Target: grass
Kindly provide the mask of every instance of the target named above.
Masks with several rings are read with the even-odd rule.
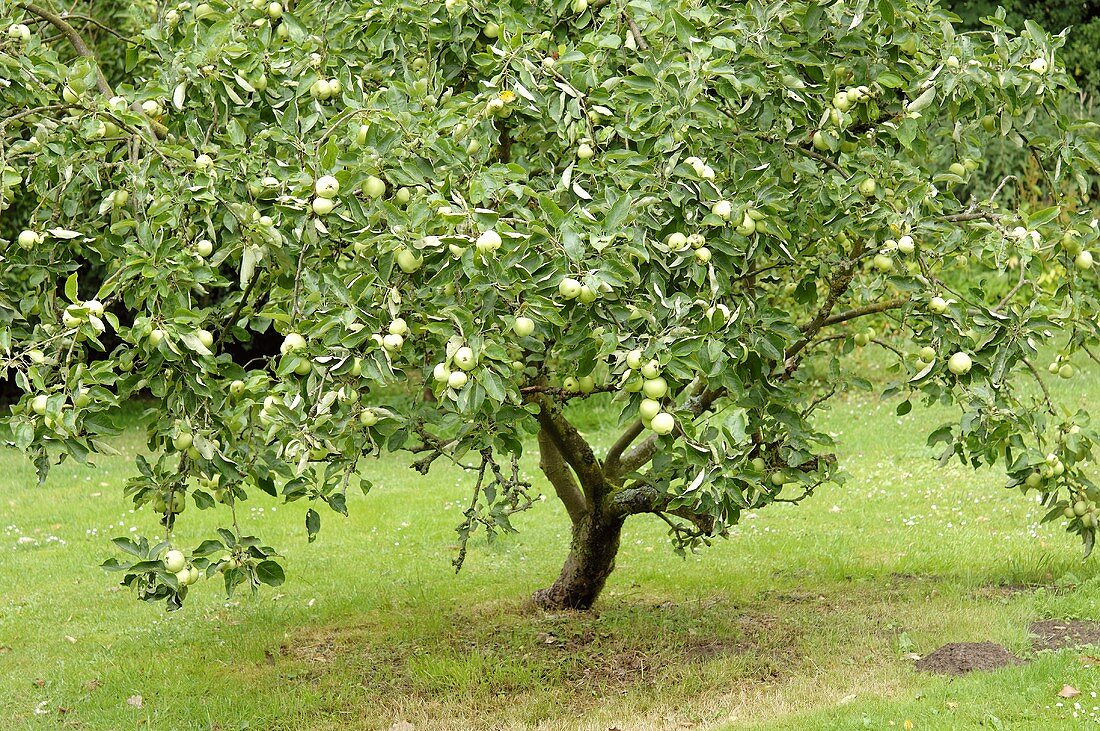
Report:
[[[1039,506],[1002,487],[998,472],[935,467],[922,440],[945,413],[921,409],[897,418],[893,404],[855,395],[837,403],[823,424],[840,438],[848,483],[823,489],[803,507],[773,506],[744,520],[730,539],[682,560],[668,549],[662,523],[642,517],[628,523],[618,569],[594,613],[550,615],[532,611],[525,597],[554,578],[564,554],[568,528],[557,504],[542,505],[517,520],[522,532],[489,545],[475,541],[462,574],[454,575],[449,562],[470,477],[443,469],[422,480],[397,457],[371,464],[376,491],[350,500],[350,519],[327,513],[318,543],[306,545],[302,507],[254,498],[244,512],[245,526],[284,550],[290,581],[283,587],[227,602],[217,583],[201,583],[181,613],[139,603],[96,566],[111,553],[110,536],[157,532],[153,516],[130,510],[119,490],[143,441],[135,430],[117,441],[121,456],[101,459],[95,470],[65,464],[37,489],[29,463],[13,452],[0,453],[0,729],[386,729],[403,720],[419,729],[757,729],[966,728],[1059,729],[1099,722],[1100,685],[1087,650],[1031,654],[1026,625],[1041,618],[1094,618],[1100,614],[1100,574],[1057,525],[1038,526]],[[914,672],[909,654],[929,652],[947,641],[993,640],[1034,661],[1022,667],[946,680]],[[179,541],[192,546],[225,517],[191,508],[179,528]],[[1100,385],[1082,377],[1053,385],[1073,404],[1100,396]],[[1055,695],[1065,682],[1084,692],[1070,701]],[[537,473],[532,454],[524,468]]]

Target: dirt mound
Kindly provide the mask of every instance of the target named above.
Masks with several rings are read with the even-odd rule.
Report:
[[[1022,660],[1001,645],[989,642],[951,643],[943,646],[916,662],[915,667],[920,671],[959,676],[975,671],[988,671],[1011,665],[1022,664]]]
[[[1029,632],[1033,637],[1032,645],[1035,650],[1051,650],[1088,645],[1100,646],[1100,622],[1077,620],[1046,620],[1032,623],[1029,627]]]

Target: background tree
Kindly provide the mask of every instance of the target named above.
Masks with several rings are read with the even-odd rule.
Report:
[[[33,200],[31,220],[4,253],[0,337],[4,369],[25,394],[8,418],[14,444],[30,453],[43,476],[55,459],[89,460],[113,432],[111,413],[124,400],[147,395],[150,459],[140,457],[126,495],[162,516],[164,541],[116,539],[128,558],[108,562],[142,598],[179,606],[196,579],[222,573],[226,588],[284,581],[275,550],[236,527],[238,504],[260,492],[345,513],[348,488],[370,489],[369,454],[407,450],[421,473],[450,461],[479,475],[458,533],[507,531],[535,496],[516,459],[533,436],[541,467],[573,523],[570,551],[559,578],[535,598],[544,607],[589,607],[611,572],[625,520],[644,513],[664,520],[678,549],[694,549],[753,511],[777,501],[800,501],[838,474],[832,439],[814,428],[814,412],[838,392],[867,383],[844,365],[853,348],[876,344],[893,359],[888,393],[960,404],[963,416],[930,435],[945,460],[1004,465],[1010,486],[1033,491],[1092,548],[1099,495],[1084,469],[1096,436],[1086,413],[1064,413],[1048,400],[1036,357],[1045,342],[1059,347],[1051,372],[1072,378],[1071,354],[1096,346],[1096,281],[1089,250],[1099,234],[1081,195],[1098,155],[1091,127],[1059,115],[1057,93],[1074,85],[1053,55],[1063,41],[1030,23],[1018,34],[999,18],[980,33],[958,34],[940,8],[924,2],[835,3],[557,2],[552,3],[310,2],[215,2],[148,9],[121,76],[109,79],[73,26],[47,7],[1,4],[0,156],[5,188]],[[1039,159],[1055,204],[1023,210],[1001,209],[1002,184],[981,199],[960,197],[991,137],[1006,137]],[[172,528],[188,505],[225,511],[226,527],[189,551],[172,546]],[[571,403],[601,398],[621,435],[605,450],[586,439],[569,416]],[[1049,119],[1056,136],[1029,137],[1036,119]],[[313,541],[321,515],[309,506],[304,526]]]

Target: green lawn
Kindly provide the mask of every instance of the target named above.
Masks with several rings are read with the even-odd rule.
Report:
[[[302,505],[282,506],[262,495],[246,504],[243,524],[286,552],[287,585],[226,603],[219,582],[200,582],[181,613],[139,603],[96,566],[111,553],[110,536],[158,532],[153,515],[132,512],[119,490],[143,441],[136,431],[117,443],[123,455],[101,460],[98,469],[61,466],[43,488],[35,488],[30,464],[12,451],[0,455],[0,729],[387,729],[400,720],[422,729],[811,729],[912,728],[1074,729],[1100,720],[1100,680],[1082,650],[1031,655],[1026,626],[1037,618],[1100,617],[1100,580],[1093,561],[1081,562],[1080,547],[1055,525],[1038,526],[1039,506],[1002,487],[998,473],[936,468],[922,442],[943,414],[920,409],[897,418],[893,403],[852,396],[823,417],[843,443],[842,461],[852,477],[844,486],[824,488],[803,507],[773,506],[742,522],[729,540],[685,561],[670,552],[660,521],[640,517],[628,524],[618,569],[595,613],[551,616],[532,611],[525,597],[552,579],[564,554],[567,524],[552,501],[519,518],[521,533],[490,546],[476,540],[461,575],[450,570],[454,536],[471,478],[442,468],[424,480],[393,457],[370,465],[377,491],[350,500],[351,519],[327,514],[318,543],[306,545]],[[953,680],[917,674],[907,654],[929,652],[947,641],[996,641],[1035,661],[1021,667]],[[179,528],[179,541],[191,546],[226,516],[190,509]],[[1052,385],[1075,404],[1100,396],[1100,384],[1081,378]],[[1065,682],[1084,692],[1066,702],[1055,695]]]

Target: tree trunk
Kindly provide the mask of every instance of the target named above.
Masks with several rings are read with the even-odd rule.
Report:
[[[623,518],[600,519],[597,515],[589,514],[573,525],[573,535],[570,551],[558,578],[551,587],[537,591],[533,597],[536,604],[545,610],[586,610],[590,608],[601,592],[608,577],[612,572],[619,547]]]

